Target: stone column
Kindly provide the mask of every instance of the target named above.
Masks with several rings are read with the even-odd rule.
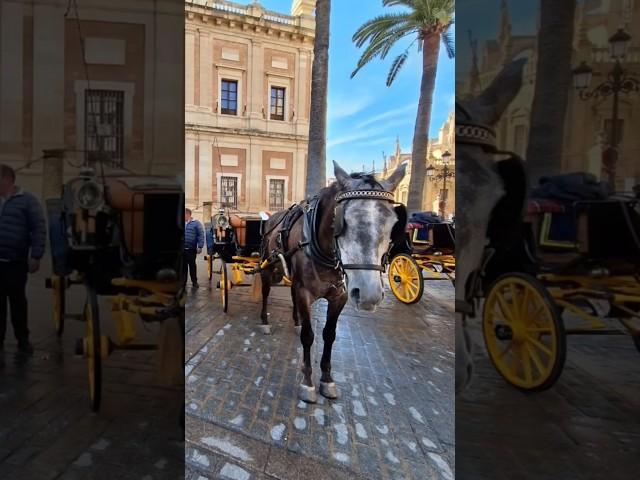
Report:
[[[19,2],[1,2],[0,7],[0,69],[3,73],[0,82],[0,125],[0,142],[4,142],[19,145],[22,141],[23,111],[23,30],[24,19],[23,14],[23,5]]]
[[[264,48],[263,43],[253,40],[250,50],[248,70],[249,70],[248,86],[248,100],[250,107],[250,117],[252,125],[256,119],[260,123],[264,120],[262,109],[265,108],[265,114],[267,107],[263,102],[264,92]]]
[[[213,63],[212,40],[210,34],[204,31],[199,31],[200,39],[199,43],[200,45],[199,59],[200,63],[199,68],[200,75],[198,80],[199,84],[199,106],[207,109],[210,111],[213,107],[213,100],[212,89],[215,88],[213,84]]]
[[[43,170],[42,193],[42,199],[45,201],[51,198],[60,198],[63,184],[64,182],[64,150],[60,149],[43,150]]]
[[[195,201],[195,148],[196,140],[188,137],[185,140],[184,167],[185,181],[185,200],[188,207],[195,207],[194,203]]]
[[[219,198],[214,198],[213,195],[212,186],[216,179],[213,173],[213,162],[212,155],[213,149],[210,139],[200,140],[199,145],[199,201],[202,203],[212,201],[217,204]]]
[[[33,31],[33,152],[40,152],[46,149],[62,148],[64,144],[64,67],[65,63],[64,32],[65,23],[64,14],[64,5],[36,3],[33,7],[34,26]]]
[[[191,106],[195,104],[195,32],[192,28],[187,27],[185,38],[185,103],[187,106]]]

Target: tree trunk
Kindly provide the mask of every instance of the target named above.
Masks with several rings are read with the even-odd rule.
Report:
[[[311,100],[309,136],[307,163],[307,175],[305,193],[307,197],[313,196],[322,188],[326,186],[326,144],[327,100],[329,60],[330,9],[331,5],[331,0],[316,0],[316,27],[314,43],[314,56],[312,68]]]
[[[562,161],[564,126],[572,79],[571,65],[572,55],[572,45],[576,0],[541,0],[541,21],[538,35],[536,80],[530,120],[529,139],[526,156],[527,171],[530,185],[536,185],[540,177],[558,174],[562,169]]]
[[[422,210],[423,195],[426,176],[426,161],[432,105],[432,100],[435,84],[440,43],[440,35],[436,33],[431,33],[424,40],[422,53],[423,57],[423,67],[419,101],[413,140],[411,170],[407,206],[409,214]]]

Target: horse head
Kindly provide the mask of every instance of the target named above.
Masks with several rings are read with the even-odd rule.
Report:
[[[382,260],[389,249],[392,230],[398,219],[392,202],[356,197],[342,202],[340,214],[336,217],[338,222],[336,236],[338,253],[341,261],[345,268],[349,300],[359,310],[374,311],[383,298],[383,287],[380,269],[371,268],[374,266],[381,266]],[[373,175],[360,173],[348,174],[334,161],[334,173],[340,193],[348,192],[369,191],[393,192],[405,175],[406,164],[401,165],[386,179],[377,181]]]
[[[495,168],[495,144],[493,149],[486,147],[491,140],[491,131],[521,88],[525,59],[519,59],[507,65],[486,89],[476,97],[456,103],[456,204],[456,339],[456,392],[462,391],[471,380],[473,365],[472,361],[471,342],[465,327],[465,318],[472,310],[473,287],[469,281],[473,273],[481,268],[486,241],[487,229],[492,210],[504,193],[502,181]],[[475,134],[478,141],[472,140]]]

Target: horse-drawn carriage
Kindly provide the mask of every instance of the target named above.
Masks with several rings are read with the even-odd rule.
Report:
[[[182,265],[184,204],[182,187],[175,181],[157,177],[117,176],[97,175],[92,168],[84,168],[79,175],[64,184],[61,198],[47,200],[49,232],[53,264],[53,276],[47,280],[47,287],[52,290],[54,324],[59,337],[63,334],[66,319],[76,319],[85,322],[85,335],[76,341],[76,353],[87,359],[91,408],[96,412],[101,405],[102,363],[115,349],[140,350],[156,349],[158,345],[136,344],[136,322],[139,317],[145,323],[171,320],[184,324],[184,291],[181,279]],[[75,284],[83,286],[86,295],[82,313],[75,315],[67,313],[67,289]],[[99,296],[107,297],[111,305],[111,316],[115,326],[116,338],[112,339],[102,334]]]
[[[235,287],[246,287],[252,285],[246,281],[246,276],[256,274],[261,263],[261,247],[263,226],[265,221],[269,218],[269,214],[262,212],[258,214],[240,213],[232,213],[221,208],[212,218],[205,231],[207,250],[205,257],[207,265],[209,281],[213,279],[213,273],[219,273],[219,280],[216,285],[220,292],[223,311],[227,313],[229,300],[229,291]],[[214,263],[217,259],[220,267],[214,272]],[[289,285],[288,278],[284,284]]]
[[[576,334],[605,335],[630,335],[640,351],[640,217],[637,197],[630,195],[608,193],[604,185],[588,174],[567,174],[548,179],[528,197],[524,162],[515,155],[496,150],[491,129],[476,124],[473,129],[457,130],[459,144],[483,145],[487,154],[510,155],[494,164],[505,192],[491,212],[487,231],[488,243],[480,266],[466,282],[467,315],[474,316],[481,304],[482,331],[488,354],[495,368],[506,381],[522,390],[536,391],[550,388],[560,376],[566,357],[566,336]]]
[[[423,295],[425,275],[428,280],[448,279],[453,280],[455,275],[455,231],[452,223],[444,221],[435,215],[429,215],[425,212],[420,214],[414,214],[407,224],[407,241],[394,246],[391,251],[391,259],[388,270],[389,285],[395,297],[403,303],[408,304],[418,303]]]

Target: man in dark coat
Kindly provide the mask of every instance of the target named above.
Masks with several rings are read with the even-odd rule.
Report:
[[[15,172],[11,167],[0,164],[0,349],[3,347],[7,320],[7,302],[10,306],[9,310],[15,336],[17,340],[19,353],[29,355],[34,352],[29,340],[26,289],[28,274],[37,272],[45,249],[46,232],[43,212],[38,199],[15,184]]]
[[[190,209],[185,209],[185,218],[184,251],[185,268],[188,269],[193,287],[198,288],[197,276],[196,259],[197,255],[201,253],[204,245],[204,230],[202,225],[199,221],[192,218],[192,213]],[[185,271],[184,279],[185,283],[187,277],[186,272]]]

